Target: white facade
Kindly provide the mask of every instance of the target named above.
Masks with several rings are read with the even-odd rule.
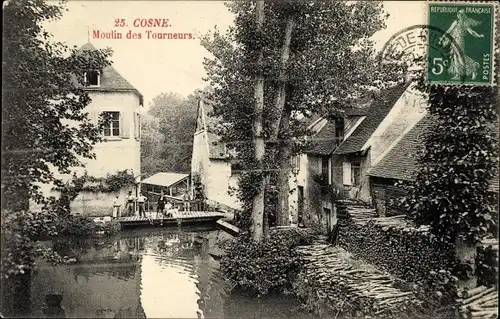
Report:
[[[89,176],[99,178],[125,170],[136,177],[136,183],[140,182],[141,167],[140,158],[140,108],[143,103],[143,96],[132,86],[112,67],[108,65],[99,75],[96,82],[91,83],[85,88],[91,100],[84,110],[88,115],[90,120],[97,126],[99,115],[107,111],[114,119],[102,130],[102,136],[105,140],[95,145],[92,152],[96,155],[95,159],[80,158],[85,167],[76,167],[71,170],[80,176],[86,171]],[[117,193],[99,193],[83,192],[72,202],[72,213],[94,216],[111,215],[113,204]],[[52,184],[39,185],[44,195],[57,197],[58,193],[54,191]],[[124,203],[126,192],[133,191],[136,195],[139,190],[134,185],[128,189],[121,189],[120,198]],[[72,175],[61,175],[53,168],[56,178],[67,180],[71,179]],[[88,43],[79,50],[95,50],[94,46]],[[38,205],[32,204],[31,208],[36,209]],[[85,74],[80,75],[86,79]]]
[[[96,160],[85,160],[86,165],[86,169],[89,175],[97,177],[105,177],[108,173],[112,174],[118,171],[131,170],[135,176],[140,176],[140,115],[140,107],[139,98],[134,92],[100,92],[96,91],[89,94],[92,100],[87,109],[95,122],[98,116],[103,112],[119,112],[119,136],[105,136],[106,141],[95,145],[94,150],[96,156]]]
[[[237,188],[238,174],[232,171],[230,161],[212,151],[216,146],[212,145],[213,137],[208,131],[207,118],[204,102],[200,101],[198,109],[198,122],[196,131],[193,137],[193,148],[191,166],[192,177],[199,176],[201,184],[203,185],[204,195],[210,205],[216,206],[221,204],[233,209],[237,210],[241,209],[241,204],[237,197],[236,193],[232,192],[232,188]],[[224,147],[218,146],[218,149],[224,150]],[[195,186],[193,181],[192,185]]]

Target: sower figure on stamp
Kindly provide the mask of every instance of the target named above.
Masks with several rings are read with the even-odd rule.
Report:
[[[467,34],[469,34],[476,38],[483,38],[484,34],[479,34],[473,30],[472,27],[479,25],[482,21],[477,21],[466,16],[465,11],[462,9],[457,12],[457,18],[442,37],[441,36],[440,42],[446,45],[451,41],[445,36],[450,36],[455,43],[451,45],[451,51],[452,57],[448,71],[453,76],[452,80],[456,80],[464,76],[470,76],[472,80],[476,79],[480,64],[472,59],[472,58],[464,54],[466,46],[465,38]]]

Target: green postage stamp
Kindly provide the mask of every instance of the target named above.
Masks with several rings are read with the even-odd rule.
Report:
[[[459,85],[463,84],[476,85],[495,85],[495,41],[496,5],[492,2],[455,2],[428,2],[428,15],[429,35],[428,40],[439,44],[440,50],[437,50],[428,43],[428,59],[427,78],[430,84],[440,84]]]

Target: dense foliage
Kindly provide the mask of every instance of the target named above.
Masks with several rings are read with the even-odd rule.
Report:
[[[241,290],[247,293],[258,295],[265,295],[272,291],[279,292],[290,288],[293,281],[300,268],[300,259],[294,249],[296,246],[310,243],[313,235],[309,233],[295,229],[288,229],[286,230],[271,230],[270,234],[270,238],[262,242],[255,242],[243,236],[236,238],[225,245],[226,254],[221,258],[221,270],[233,289]]]
[[[497,107],[498,89],[493,87],[454,87],[434,86],[429,89],[429,112],[433,119],[432,125],[423,136],[423,149],[418,158],[419,168],[414,181],[407,185],[409,193],[404,200],[405,208],[413,217],[418,225],[429,224],[432,231],[441,241],[455,243],[459,238],[473,245],[489,233],[498,231],[498,216],[494,206],[496,198],[489,189],[491,181],[498,176],[498,120]]]
[[[71,179],[65,182],[58,180],[55,183],[54,191],[55,190],[61,193],[58,199],[52,198],[48,205],[52,206],[56,205],[60,209],[65,210],[66,214],[70,212],[70,204],[82,191],[98,193],[118,193],[121,189],[136,185],[136,179],[134,175],[126,169],[113,174],[108,174],[104,177],[98,177],[89,176],[87,172],[80,176],[74,174]]]
[[[198,105],[196,92],[185,98],[176,94],[171,93],[167,94],[163,93],[154,98],[146,115],[142,118],[141,147],[141,172],[148,176],[162,171],[177,172],[185,173],[190,171],[190,167],[192,151],[192,142],[196,124],[197,105]]]
[[[1,258],[1,275],[6,278],[20,274],[28,273],[33,267],[37,258],[42,258],[55,264],[67,262],[68,260],[67,256],[62,256],[51,248],[40,242],[53,239],[61,239],[65,241],[80,241],[84,239],[102,236],[110,236],[114,235],[119,231],[120,227],[119,223],[115,221],[104,223],[95,223],[92,219],[85,217],[64,214],[62,215],[50,210],[45,210],[40,212],[26,212],[22,211],[11,213],[2,212],[1,229],[2,229],[1,236],[2,253]]]
[[[499,271],[498,273],[499,259],[498,247],[489,246],[485,246],[481,245],[478,249],[478,253],[476,257],[476,274],[478,278],[478,284],[479,286],[483,285],[489,287],[496,285],[498,288]]]
[[[27,208],[30,197],[41,200],[35,182],[47,183],[53,181],[55,177],[49,167],[53,166],[63,173],[68,173],[71,167],[80,165],[82,158],[93,158],[92,145],[100,140],[98,127],[92,123],[83,110],[90,102],[89,96],[83,89],[84,73],[89,70],[99,70],[109,64],[108,58],[111,52],[107,50],[76,54],[76,49],[71,49],[61,43],[51,41],[51,36],[41,27],[44,22],[60,18],[64,10],[63,6],[46,2],[42,0],[12,0],[4,6],[4,22],[3,39],[6,50],[2,56],[3,87],[2,128],[2,207],[14,210]]]
[[[235,14],[235,25],[225,35],[216,30],[203,39],[202,44],[215,57],[206,59],[205,66],[213,91],[206,96],[207,101],[213,104],[215,116],[221,119],[220,124],[214,128],[222,137],[222,142],[235,151],[242,164],[238,193],[245,214],[249,214],[253,207],[253,200],[261,191],[267,180],[272,184],[266,195],[277,194],[283,199],[287,200],[289,191],[286,180],[290,171],[289,159],[305,145],[303,137],[307,134],[306,126],[300,118],[318,114],[332,116],[338,115],[362,93],[390,83],[387,79],[398,80],[397,68],[391,72],[377,63],[369,37],[384,27],[384,15],[380,1],[361,2],[297,1],[265,2],[263,33],[257,32],[255,23],[256,1],[237,1],[228,5],[231,12]],[[265,154],[263,163],[256,160],[254,142],[257,137],[252,129],[255,117],[253,84],[256,76],[264,74],[264,104],[263,137],[265,141]],[[257,52],[263,49],[263,60],[260,66],[255,64]],[[285,202],[278,208],[276,214],[288,213],[288,206]],[[266,199],[266,205],[275,202]],[[291,36],[287,32],[292,27]],[[271,192],[274,187],[279,192]]]

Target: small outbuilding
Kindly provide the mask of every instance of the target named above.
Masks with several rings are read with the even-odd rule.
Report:
[[[172,197],[176,197],[181,198],[184,194],[190,190],[190,175],[188,174],[165,172],[160,172],[156,174],[145,179],[141,182],[142,186],[142,191],[148,194],[159,194],[163,190],[165,194]]]

